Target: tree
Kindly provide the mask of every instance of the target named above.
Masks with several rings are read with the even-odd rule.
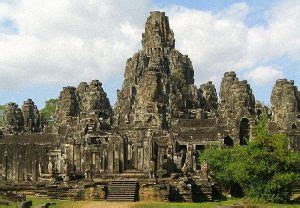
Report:
[[[291,194],[291,185],[292,183],[298,175],[296,169],[295,164],[299,163],[300,158],[298,153],[292,152],[287,149],[287,139],[285,135],[281,134],[272,134],[268,131],[267,124],[267,116],[262,114],[257,124],[254,129],[254,137],[246,146],[235,146],[231,148],[221,149],[206,150],[201,158],[201,161],[205,159],[212,174],[212,178],[222,186],[224,192],[228,192],[237,184],[241,187],[244,194],[248,197],[261,199],[272,202],[286,202],[290,200]]]
[[[47,101],[46,100],[46,104],[45,106],[40,112],[41,114],[46,120],[49,124],[53,123],[55,112],[58,101],[58,99],[51,99]]]

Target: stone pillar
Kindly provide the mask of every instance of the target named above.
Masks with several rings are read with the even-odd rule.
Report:
[[[75,152],[75,156],[73,157],[75,157],[75,161],[74,166],[75,164],[76,171],[80,171],[81,169],[81,145],[79,145],[75,144],[74,148]]]
[[[109,173],[113,173],[114,169],[114,149],[112,144],[108,149],[108,155],[107,160],[108,158],[108,171]]]
[[[103,151],[102,164],[103,162],[102,167],[104,171],[107,171],[108,167],[108,160],[107,151],[105,148]]]
[[[146,141],[144,141],[144,154],[143,161],[144,165],[143,163],[143,168],[144,172],[148,172],[149,170],[149,166],[151,158],[151,153],[150,151],[151,143],[149,139]]]
[[[168,168],[168,172],[171,173],[174,171],[173,168],[173,147],[172,145],[168,147],[167,152],[167,160]]]
[[[115,145],[114,150],[114,173],[119,173],[120,172],[119,169],[119,152],[118,145]]]
[[[19,163],[18,158],[19,160],[18,155],[17,148],[14,148],[13,153],[12,164],[13,162],[12,169],[12,175],[13,173],[12,178],[14,181],[14,182],[18,182],[17,174],[18,170],[18,161]]]
[[[0,181],[3,181],[4,180],[3,175],[3,164],[1,160],[0,167]]]
[[[137,169],[137,161],[138,163],[137,156],[137,147],[134,145],[132,149],[132,164],[133,168],[132,166],[133,169]]]
[[[162,148],[158,146],[157,150],[158,148],[158,153],[157,158],[158,156],[157,161],[157,170],[161,170],[162,169],[162,165],[163,161],[161,160],[163,159],[162,156],[163,158],[162,153]]]
[[[37,160],[33,160],[32,163],[32,175],[33,181],[37,181]]]
[[[192,167],[193,163],[193,157],[192,159],[193,155],[192,157],[193,153],[192,155],[193,151],[193,145],[187,145],[186,159],[186,163],[187,161]]]
[[[193,163],[191,167],[193,168],[193,171],[197,171],[197,164],[198,162],[196,156],[197,156],[196,151],[196,145],[192,145],[192,152],[193,150],[192,155],[192,159]]]
[[[125,165],[124,156],[124,150],[125,150],[124,146],[124,142],[119,145],[120,153],[120,161],[119,159],[120,163],[120,171],[123,172],[124,172],[124,163]]]
[[[8,158],[7,151],[5,151],[5,163],[4,167],[5,169],[5,181],[7,181],[9,177],[8,176]]]

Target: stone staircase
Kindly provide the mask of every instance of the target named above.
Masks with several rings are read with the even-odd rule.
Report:
[[[109,183],[108,186],[107,201],[136,201],[137,199],[137,181],[133,180],[116,180]]]
[[[44,198],[45,197],[52,199],[71,200],[84,200],[84,196],[85,190],[83,187],[64,187],[56,185],[46,185],[48,186],[36,190],[35,196],[39,198],[40,197]]]
[[[194,178],[193,191],[193,201],[197,202],[202,201],[211,201],[212,199],[212,184],[206,179],[204,179],[196,177]]]
[[[299,179],[295,181],[294,182],[292,185],[292,193],[295,194],[299,195],[300,197],[300,179]]]

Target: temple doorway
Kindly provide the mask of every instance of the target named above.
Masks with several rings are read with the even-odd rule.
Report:
[[[195,156],[196,170],[200,170],[201,169],[201,165],[199,160],[201,155],[205,148],[205,146],[203,145],[196,145],[195,148]]]
[[[240,145],[246,145],[249,139],[250,135],[250,127],[249,120],[247,118],[243,118],[240,123],[240,128],[239,135]]]

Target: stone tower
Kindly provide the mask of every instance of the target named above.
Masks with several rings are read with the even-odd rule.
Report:
[[[213,81],[208,81],[207,83],[200,85],[199,91],[200,103],[200,108],[204,110],[202,111],[205,112],[205,118],[207,117],[216,116],[218,105],[218,99],[216,90],[215,85],[211,82]]]
[[[94,80],[89,84],[85,82],[80,83],[78,87],[64,87],[60,94],[58,103],[55,114],[54,132],[61,135],[71,135],[78,134],[82,136],[86,134],[90,125],[92,131],[102,130],[106,130],[110,129],[112,112],[112,109],[108,98],[102,87],[102,83],[97,80]]]
[[[22,133],[24,130],[24,118],[21,110],[16,103],[11,103],[13,102],[6,104],[4,111],[3,116],[4,134],[11,134],[13,135]]]
[[[41,119],[39,111],[37,108],[37,107],[31,99],[26,100],[28,101],[24,101],[24,103],[22,107],[22,109],[24,120],[24,125],[25,131],[30,132],[37,132],[41,130]]]
[[[277,124],[280,129],[288,129],[295,128],[299,127],[300,122],[299,121],[300,110],[299,107],[300,103],[299,102],[299,92],[294,84],[294,81],[289,81],[286,79],[280,79],[278,80],[277,80],[275,85],[273,88],[271,98],[272,112],[273,116],[272,117],[273,121]]]
[[[170,28],[168,19],[163,12],[154,11],[150,13],[145,26],[145,31],[142,36],[142,50],[135,54],[127,60],[125,72],[125,79],[122,88],[118,93],[117,102],[115,106],[114,117],[115,122],[114,126],[123,129],[132,126],[143,128],[151,128],[166,129],[170,128],[173,119],[180,118],[188,118],[190,114],[190,110],[199,108],[199,102],[197,89],[194,85],[194,73],[191,61],[187,56],[183,55],[175,49],[175,41],[173,32]]]
[[[220,100],[219,109],[220,119],[223,124],[227,126],[229,136],[231,136],[236,143],[244,144],[246,143],[245,138],[250,139],[251,129],[255,122],[255,99],[249,84],[248,84],[246,80],[240,81],[239,80],[235,72],[226,72],[223,78],[221,83],[220,94]]]
[[[76,89],[75,87],[67,86],[69,87],[64,87],[62,91],[60,93],[59,100],[57,104],[54,120],[54,123],[53,128],[54,132],[62,135],[66,135],[68,130],[68,128],[73,128],[73,132],[77,129],[75,127],[77,123],[78,109],[78,103],[75,91]]]

